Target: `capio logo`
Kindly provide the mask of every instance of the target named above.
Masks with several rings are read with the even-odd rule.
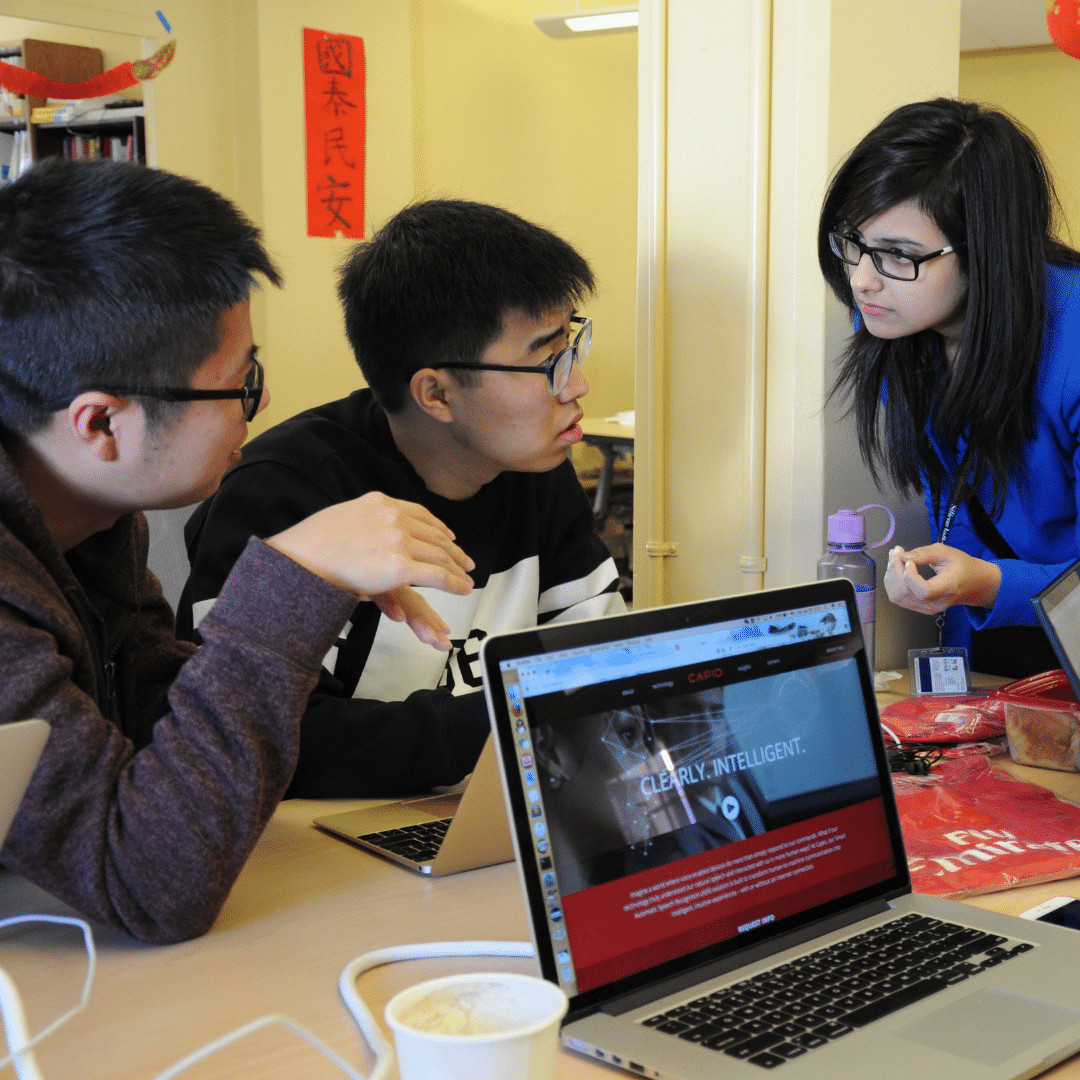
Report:
[[[688,678],[689,683],[696,683],[722,677],[723,671],[720,667],[695,673],[691,673]]]

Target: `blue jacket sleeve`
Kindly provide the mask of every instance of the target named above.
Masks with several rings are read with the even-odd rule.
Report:
[[[1012,625],[1037,625],[1031,600],[1080,557],[1080,501],[1076,475],[1080,464],[1080,334],[1080,268],[1047,267],[1047,323],[1033,403],[1034,437],[1025,445],[1023,467],[1009,481],[1003,510],[994,523],[1017,557],[1003,559],[995,556],[977,536],[966,507],[960,507],[947,543],[995,564],[1001,569],[1001,586],[992,608],[964,608],[971,626],[977,630]],[[988,485],[978,493],[983,507],[989,511],[993,498]]]

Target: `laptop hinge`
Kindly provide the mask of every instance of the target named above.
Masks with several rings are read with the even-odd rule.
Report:
[[[604,1003],[599,1010],[614,1016],[619,1016],[652,1002],[718,977],[835,931],[849,927],[861,920],[889,911],[890,905],[885,898],[878,898],[867,903],[821,920],[716,960],[710,961],[658,983],[633,991]]]

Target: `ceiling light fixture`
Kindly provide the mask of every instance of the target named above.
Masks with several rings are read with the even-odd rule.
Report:
[[[557,15],[539,16],[535,17],[534,22],[539,29],[550,36],[558,38],[569,38],[591,34],[635,30],[638,25],[638,8],[637,4],[600,8]]]

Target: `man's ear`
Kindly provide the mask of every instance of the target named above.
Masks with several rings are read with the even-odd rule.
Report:
[[[71,432],[82,447],[103,462],[114,462],[119,456],[117,441],[117,419],[136,406],[130,401],[117,398],[99,391],[87,391],[75,398],[65,410],[68,424]]]
[[[442,423],[451,423],[453,419],[453,400],[460,387],[446,369],[422,368],[415,372],[410,381],[409,387],[412,398],[423,413]]]

